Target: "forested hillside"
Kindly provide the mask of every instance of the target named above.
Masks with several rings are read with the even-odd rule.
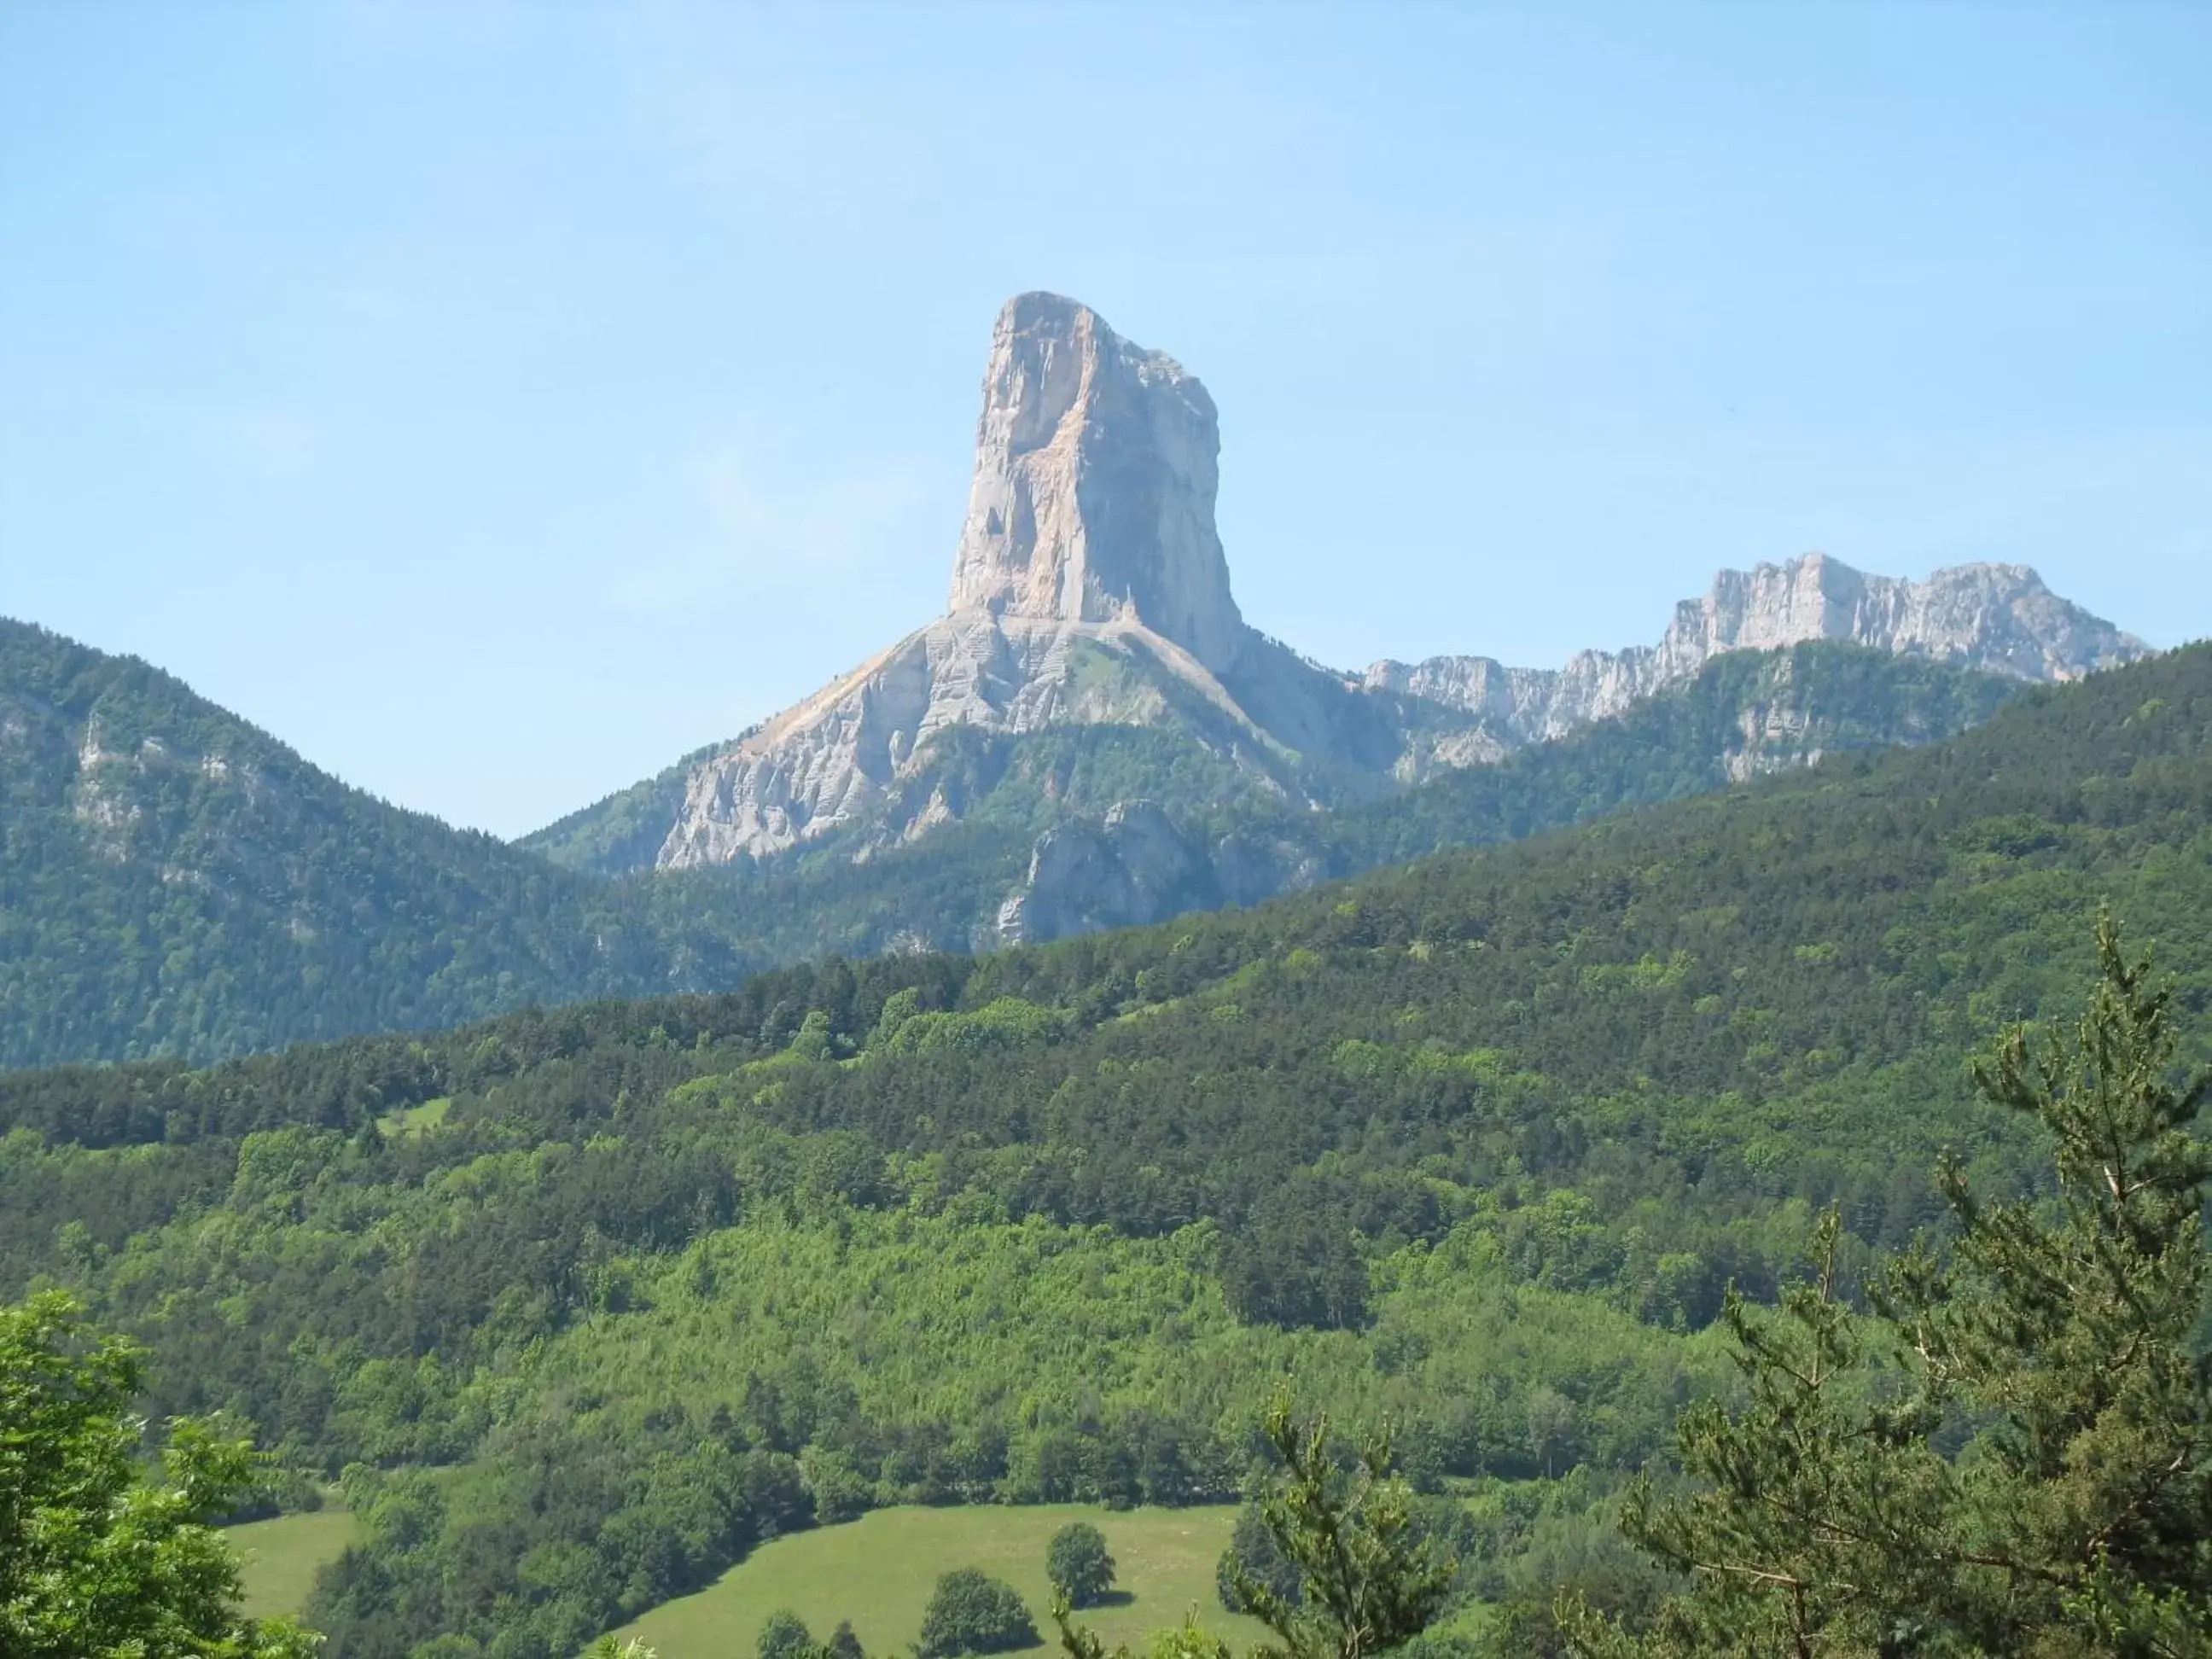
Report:
[[[2032,1187],[2049,1163],[2030,1131],[1974,1103],[1964,1060],[2007,1021],[2072,1006],[2090,974],[2090,916],[2104,900],[2177,971],[2200,1054],[2212,999],[2212,648],[2198,647],[2061,690],[2024,693],[1977,731],[1917,752],[1857,757],[1488,850],[1452,853],[1256,907],[993,955],[839,961],[758,975],[732,993],[519,1014],[434,1036],[364,1037],[211,1066],[79,1067],[0,1077],[0,1292],[58,1279],[163,1355],[153,1411],[234,1410],[294,1464],[344,1477],[363,1532],[313,1610],[340,1659],[410,1651],[552,1656],[718,1571],[763,1537],[892,1501],[1191,1500],[1233,1495],[1255,1455],[1257,1407],[1278,1376],[1355,1420],[1396,1413],[1418,1483],[1453,1495],[1469,1593],[1504,1600],[1565,1580],[1619,1589],[1607,1492],[1662,1449],[1679,1405],[1726,1382],[1709,1328],[1728,1282],[1770,1295],[1799,1257],[1814,1206],[1841,1206],[1846,1266],[1936,1221],[1936,1152],[1955,1146],[1985,1192]],[[1588,799],[1655,780],[1626,752],[1581,775]],[[1522,826],[1511,793],[1486,798],[1501,833]]]
[[[1833,753],[1923,744],[1973,727],[2023,688],[2019,681],[1850,646],[1812,644],[1718,658],[1693,680],[1577,732],[1363,805],[1319,813],[1285,803],[1226,760],[1152,732],[1119,727],[1064,727],[1015,738],[946,732],[882,814],[825,837],[820,847],[762,866],[749,884],[748,934],[786,962],[831,949],[853,956],[921,945],[957,950],[996,944],[1010,892],[1047,917],[1047,938],[1243,903],[1452,847],[1492,845],[1591,819],[1632,805],[1683,799]],[[1152,842],[1123,857],[1103,845],[1072,881],[1045,853],[1056,838],[1091,838],[1111,808],[1134,797],[1164,804],[1176,829],[1171,846]],[[900,846],[896,830],[939,797],[958,803],[963,816],[916,846]]]
[[[0,1065],[167,1053],[204,1058],[362,1030],[447,1024],[526,1004],[663,985],[664,948],[612,912],[601,889],[483,835],[462,832],[347,787],[269,737],[143,662],[98,653],[36,628],[0,620]]]
[[[1215,906],[1444,845],[1490,841],[1723,783],[1735,770],[1832,749],[1926,740],[1985,718],[2015,683],[1838,647],[1719,661],[1698,682],[1608,725],[1517,757],[1491,781],[1450,778],[1355,820],[1286,811],[1264,777],[1183,738],[1118,726],[1066,726],[1014,740],[953,732],[908,783],[915,813],[938,793],[957,798],[969,818],[896,851],[896,836],[872,819],[819,850],[737,869],[603,881],[353,790],[158,670],[0,619],[0,1066],[169,1054],[195,1060],[356,1033],[444,1027],[504,1012],[604,996],[727,988],[758,968],[830,953],[988,944],[999,908],[1024,878],[1037,836],[1139,796],[1166,805],[1187,847],[1139,915],[1073,916],[1068,927]]]

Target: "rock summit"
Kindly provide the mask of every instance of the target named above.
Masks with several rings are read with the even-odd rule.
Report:
[[[978,425],[975,474],[953,567],[948,613],[977,611],[1036,622],[1139,623],[1178,645],[1217,674],[1237,663],[1246,630],[1231,592],[1228,568],[1214,521],[1219,442],[1217,410],[1202,384],[1168,356],[1132,345],[1087,307],[1058,295],[1034,291],[1008,301],[997,319]]]
[[[1560,670],[1516,669],[1474,655],[1376,663],[1364,676],[1328,671],[1246,626],[1235,600],[1214,517],[1219,443],[1217,409],[1202,384],[1172,358],[1127,341],[1086,305],[1036,291],[1009,300],[994,324],[968,506],[955,549],[946,613],[742,738],[539,833],[567,860],[611,872],[647,862],[681,866],[765,856],[849,830],[854,857],[923,836],[962,816],[972,786],[928,775],[941,734],[1021,735],[1050,726],[1153,727],[1197,745],[1289,800],[1318,806],[1366,798],[1562,734],[1694,675],[1715,654],[1827,638],[2034,679],[2063,679],[2143,654],[2142,643],[2056,596],[2025,566],[1978,563],[1937,572],[1921,583],[1864,574],[1820,554],[1719,575],[1705,599],[1685,601],[1656,646],[1579,653]],[[1104,869],[1134,832],[1121,825],[1085,863],[1068,839],[1058,862]]]

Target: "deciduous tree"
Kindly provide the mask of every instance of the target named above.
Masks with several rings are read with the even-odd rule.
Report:
[[[1116,1565],[1108,1549],[1106,1538],[1097,1526],[1077,1521],[1060,1528],[1049,1541],[1047,1558],[1048,1577],[1060,1597],[1073,1608],[1097,1606],[1113,1589]]]
[[[139,1457],[143,1425],[131,1408],[145,1385],[143,1354],[129,1342],[89,1332],[76,1304],[53,1291],[0,1310],[0,1653],[62,1659],[304,1659],[315,1640],[288,1622],[261,1622],[242,1616],[237,1562],[211,1523],[252,1489],[255,1459],[249,1445],[191,1419],[173,1420],[161,1456],[149,1466]]]

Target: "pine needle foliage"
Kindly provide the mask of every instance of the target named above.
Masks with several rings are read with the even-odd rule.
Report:
[[[1680,1459],[1695,1490],[1679,1497],[1639,1480],[1624,1507],[1626,1535],[1692,1584],[1635,1637],[1572,1606],[1560,1611],[1582,1654],[1654,1655],[2199,1656],[2212,1653],[2212,1367],[2201,1337],[2208,1283],[2203,1218],[2212,1151],[2193,1128],[2212,1079],[2178,1079],[2175,1009],[2148,958],[2130,957],[2109,915],[2099,925],[2100,980],[2074,1031],[2040,1041],[2016,1029],[1974,1073],[1990,1102],[2038,1118],[2057,1144],[2055,1199],[1983,1204],[1954,1164],[1939,1175],[1960,1233],[1947,1261],[1921,1242],[1869,1284],[1870,1318],[1853,1314],[1837,1285],[1838,1218],[1826,1216],[1814,1235],[1815,1275],[1768,1315],[1732,1296],[1725,1314],[1747,1398],[1737,1413],[1710,1401],[1686,1411],[1677,1429]]]
[[[1326,1414],[1299,1423],[1287,1393],[1279,1393],[1265,1413],[1263,1430],[1282,1467],[1259,1509],[1280,1556],[1297,1570],[1303,1593],[1291,1597],[1248,1573],[1240,1561],[1230,1566],[1237,1604],[1267,1626],[1276,1639],[1253,1649],[1250,1659],[1362,1659],[1401,1647],[1425,1630],[1443,1609],[1454,1570],[1418,1533],[1410,1486],[1395,1474],[1391,1434],[1387,1425],[1362,1441],[1347,1471],[1338,1461]],[[1155,1634],[1149,1659],[1231,1659],[1227,1645],[1199,1625],[1194,1609],[1182,1627]],[[1068,1659],[1132,1659],[1126,1647],[1109,1654],[1094,1632],[1072,1625],[1065,1596],[1053,1610]]]
[[[1450,1565],[1436,1558],[1416,1532],[1410,1486],[1395,1475],[1391,1433],[1387,1425],[1361,1443],[1350,1474],[1340,1468],[1331,1447],[1329,1419],[1323,1414],[1304,1425],[1295,1421],[1288,1395],[1279,1394],[1266,1413],[1264,1432],[1283,1466],[1282,1475],[1261,1503],[1261,1515],[1282,1555],[1299,1570],[1304,1593],[1294,1601],[1238,1570],[1237,1587],[1241,1601],[1278,1638],[1255,1650],[1255,1659],[1358,1659],[1399,1647],[1427,1627],[1443,1606],[1452,1573]]]

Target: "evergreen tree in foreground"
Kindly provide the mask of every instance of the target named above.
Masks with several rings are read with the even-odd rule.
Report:
[[[1267,1625],[1275,1639],[1254,1649],[1253,1659],[1362,1659],[1401,1647],[1425,1630],[1443,1608],[1453,1570],[1417,1535],[1411,1488],[1395,1474],[1390,1436],[1386,1429],[1361,1444],[1352,1472],[1340,1468],[1334,1454],[1328,1417],[1296,1423],[1287,1395],[1279,1395],[1266,1414],[1264,1430],[1283,1467],[1259,1511],[1279,1558],[1296,1571],[1297,1594],[1253,1577],[1235,1558],[1224,1564],[1237,1605]],[[1194,1608],[1183,1627],[1155,1634],[1147,1659],[1231,1659],[1227,1644],[1202,1626]],[[1054,1610],[1066,1659],[1130,1659],[1126,1647],[1109,1653],[1096,1632],[1072,1624],[1065,1598]]]
[[[1984,1206],[1953,1165],[1941,1177],[1961,1234],[1948,1264],[1917,1245],[1869,1288],[1875,1315],[1859,1319],[1845,1307],[1834,1269],[1839,1227],[1832,1213],[1815,1235],[1816,1279],[1763,1316],[1732,1296],[1726,1312],[1750,1402],[1735,1416],[1711,1401],[1684,1412],[1677,1436],[1694,1495],[1667,1498],[1646,1479],[1632,1489],[1622,1522],[1632,1541],[1693,1582],[1640,1638],[1564,1607],[1577,1650],[1588,1655],[2212,1656],[2212,1369],[2200,1336],[2208,1285],[2203,1219],[2212,1152],[2191,1130],[2212,1079],[2178,1084],[2171,994],[2154,982],[2148,960],[2130,960],[2109,918],[2100,923],[2100,981],[2072,1039],[2037,1045],[2015,1030],[1975,1078],[1992,1102],[2039,1116],[2057,1141],[2057,1200]]]
[[[1238,1583],[1256,1582],[1266,1586],[1281,1602],[1295,1605],[1303,1598],[1303,1577],[1297,1566],[1281,1553],[1257,1501],[1250,1501],[1239,1512],[1229,1543],[1218,1559],[1216,1571],[1217,1595],[1223,1609],[1233,1613],[1249,1613]]]

